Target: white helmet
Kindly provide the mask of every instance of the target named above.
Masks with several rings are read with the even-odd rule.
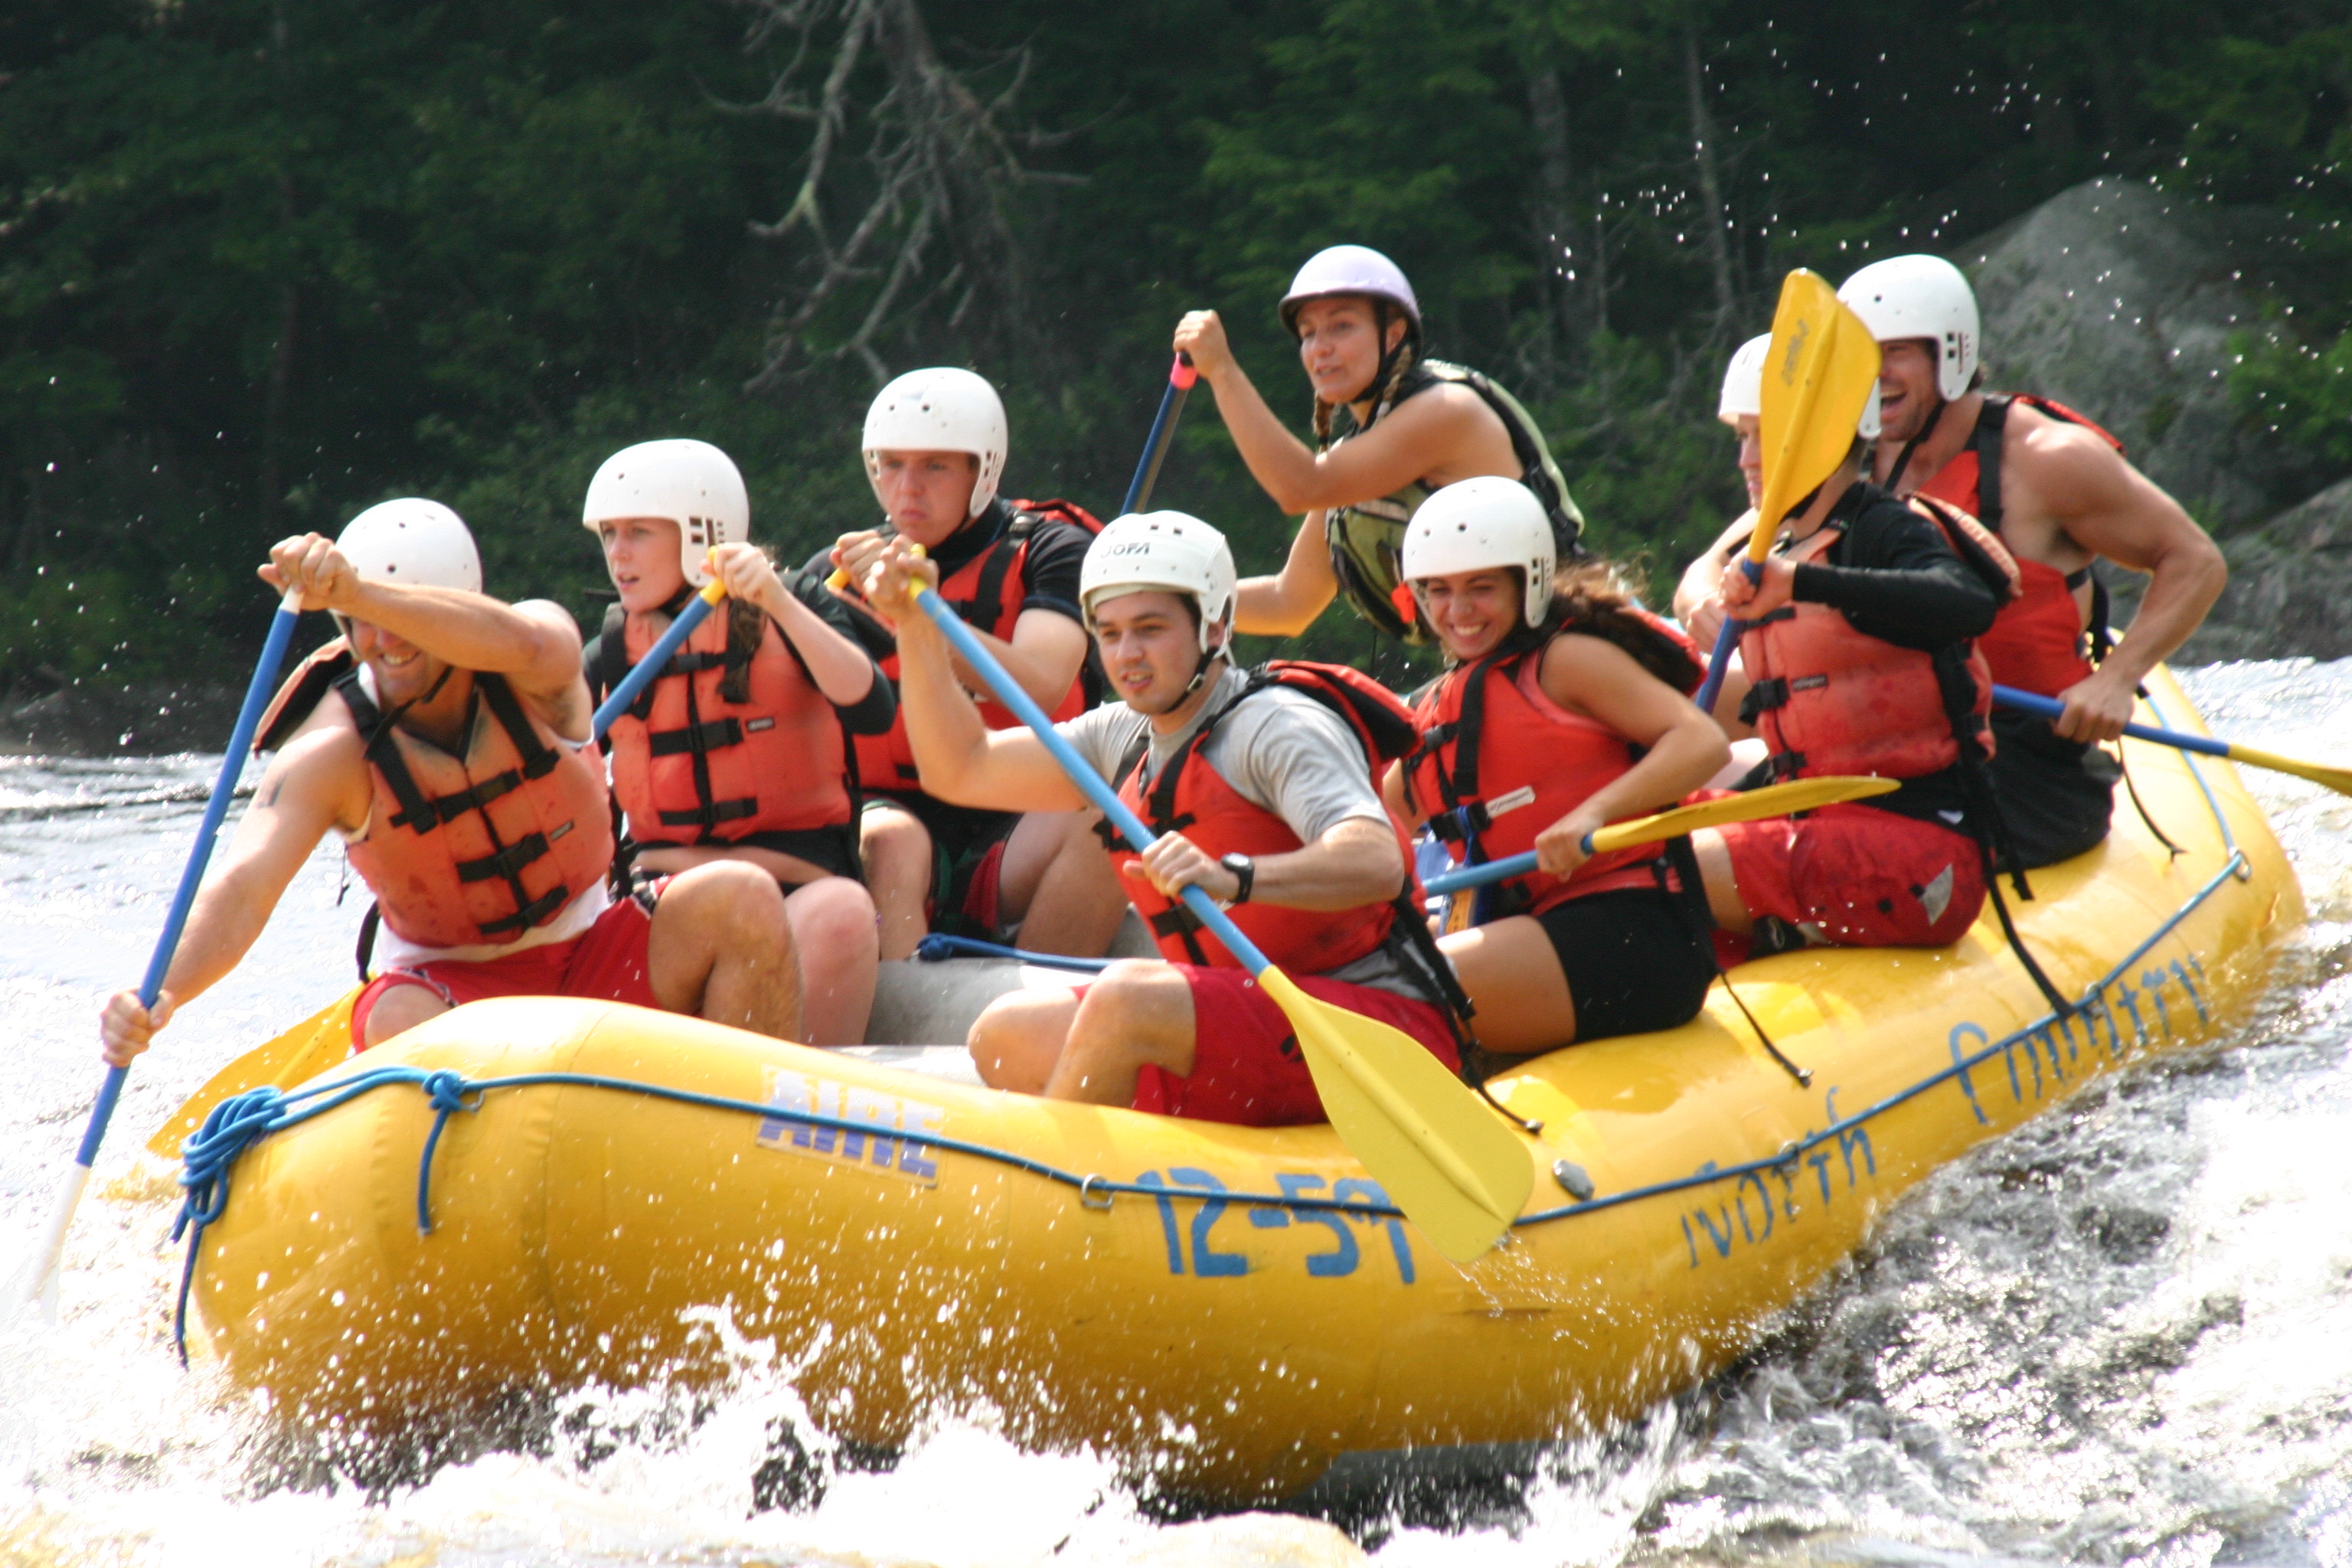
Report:
[[[1089,620],[1098,601],[1138,590],[1159,589],[1192,595],[1198,610],[1200,646],[1204,656],[1219,650],[1212,639],[1212,626],[1230,624],[1237,594],[1237,572],[1227,542],[1218,529],[1178,510],[1124,515],[1108,525],[1090,545],[1082,563],[1079,597]]]
[[[674,438],[638,443],[612,455],[599,467],[589,486],[583,511],[583,524],[593,533],[604,521],[635,517],[666,518],[680,525],[680,566],[688,584],[698,589],[710,582],[707,561],[709,549],[722,543],[749,542],[749,494],[737,467],[720,448],[698,439]]]
[[[1738,416],[1760,416],[1762,374],[1770,344],[1769,332],[1748,340],[1733,353],[1725,372],[1719,399],[1718,416],[1723,423],[1736,426]]]
[[[1491,569],[1516,568],[1524,574],[1524,624],[1539,627],[1552,597],[1556,553],[1554,532],[1545,507],[1523,483],[1507,478],[1484,475],[1448,485],[1431,494],[1411,518],[1401,552],[1402,575],[1409,582]]]
[[[1283,325],[1297,336],[1296,320],[1301,306],[1309,300],[1339,295],[1361,295],[1387,300],[1402,307],[1415,335],[1421,331],[1422,322],[1415,294],[1402,269],[1385,255],[1363,246],[1340,245],[1319,251],[1303,265],[1278,307]]]
[[[362,581],[400,584],[418,584],[481,592],[483,578],[477,544],[463,520],[449,507],[424,498],[406,498],[382,502],[362,511],[346,524],[337,541],[337,547]]]
[[[1001,398],[988,380],[966,369],[937,366],[905,374],[887,384],[871,405],[863,428],[862,449],[871,482],[881,499],[878,453],[885,451],[958,451],[972,454],[979,462],[966,520],[980,515],[996,496],[1009,447],[1008,423]]]
[[[1863,321],[1880,343],[1925,339],[1936,345],[1938,390],[1947,402],[1967,394],[1979,363],[1980,315],[1969,279],[1952,263],[1933,255],[1913,253],[1868,265],[1846,279],[1837,295]]]

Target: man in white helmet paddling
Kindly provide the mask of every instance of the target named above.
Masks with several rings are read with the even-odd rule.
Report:
[[[1286,637],[1304,631],[1337,595],[1386,633],[1415,644],[1428,639],[1397,567],[1406,524],[1430,490],[1466,479],[1492,475],[1520,480],[1545,507],[1561,559],[1573,555],[1583,522],[1540,431],[1514,396],[1477,371],[1425,357],[1418,302],[1402,269],[1381,252],[1345,244],[1321,250],[1303,266],[1279,307],[1313,390],[1315,448],[1297,440],[1274,414],[1234,357],[1217,311],[1198,310],[1183,316],[1173,335],[1176,349],[1191,355],[1251,473],[1286,514],[1307,514],[1279,574],[1242,583],[1237,630]]]
[[[379,968],[352,1016],[354,1044],[372,1047],[463,1002],[519,994],[590,996],[655,1005],[786,1038],[800,1032],[798,979],[777,885],[763,870],[736,862],[703,866],[678,876],[652,910],[606,890],[614,844],[604,768],[593,741],[578,633],[566,611],[545,600],[509,605],[484,595],[475,542],[454,511],[413,499],[370,508],[332,541],[314,533],[282,541],[258,574],[273,589],[301,588],[303,607],[332,613],[346,634],[305,661],[263,721],[257,749],[276,750],[222,859],[200,893],[152,1013],[127,988],[108,999],[100,1024],[107,1060],[119,1066],[143,1050],[174,1011],[234,969],[320,838],[333,831],[377,900]]]
[[[1979,642],[1997,682],[2059,699],[2065,711],[2054,721],[2002,710],[1995,714],[1994,783],[2022,866],[2045,865],[2089,849],[2107,834],[2117,767],[2096,747],[2120,738],[2141,679],[2199,626],[2227,582],[2220,550],[2180,506],[2126,461],[2116,440],[2084,416],[2050,399],[1980,391],[1979,310],[1966,277],[1942,258],[1913,254],[1873,264],[1850,277],[1839,293],[1881,342],[1881,429],[1873,474],[1896,495],[1920,494],[1965,509],[2001,539],[2020,565],[2021,592]],[[2151,578],[2127,636],[2108,647],[2105,597],[2091,570],[2101,556]]]
[[[1408,854],[1372,783],[1373,758],[1399,754],[1412,742],[1411,714],[1370,679],[1337,667],[1277,664],[1253,675],[1229,662],[1234,568],[1222,534],[1196,519],[1167,511],[1125,517],[1108,526],[1087,555],[1084,599],[1105,672],[1120,700],[1060,723],[1059,731],[1161,837],[1148,855],[1118,854],[1128,895],[1156,936],[1162,959],[1116,963],[1087,986],[1017,992],[991,1004],[968,1039],[982,1079],[998,1088],[1206,1120],[1269,1126],[1322,1120],[1321,1105],[1287,1018],[1181,903],[1181,889],[1197,884],[1223,905],[1268,957],[1309,993],[1401,1028],[1452,1066],[1459,1050],[1446,1006],[1450,981],[1419,919]],[[1027,731],[989,730],[950,665],[945,642],[908,599],[910,577],[937,572],[894,543],[874,563],[866,592],[901,623],[901,691],[922,779],[939,795],[976,805],[1067,809],[1083,798],[1046,747]]]
[[[721,449],[694,439],[641,442],[611,456],[593,475],[583,508],[583,524],[598,538],[618,599],[583,655],[591,692],[600,705],[715,572],[730,593],[605,736],[614,793],[625,815],[634,874],[647,880],[727,858],[762,868],[782,886],[799,963],[807,1043],[828,1046],[862,1043],[877,980],[877,911],[861,881],[850,737],[887,733],[896,710],[892,689],[857,640],[851,610],[806,569],[781,579],[764,552],[749,542],[750,500],[739,469]]]
[[[1087,640],[1077,597],[1080,566],[1098,522],[1068,501],[1011,501],[999,493],[1010,442],[1003,404],[988,381],[966,369],[940,367],[911,372],[886,386],[870,407],[862,437],[864,463],[887,527],[844,534],[810,569],[844,572],[850,601],[888,538],[920,545],[944,574],[940,590],[1028,694],[1058,718],[1087,708]],[[905,959],[932,926],[996,941],[1017,931],[1024,948],[1088,957],[1106,952],[1126,905],[1083,811],[976,810],[937,798],[919,780],[903,711],[887,733],[856,741],[859,784],[868,796],[861,825],[867,883],[881,916],[881,957]],[[893,681],[899,678],[892,616],[866,617],[870,647]],[[992,728],[1019,727],[1011,712],[988,700],[982,709]],[[985,690],[979,679],[958,667],[969,689]]]
[[[1447,660],[1447,672],[1423,695],[1414,716],[1421,741],[1385,777],[1386,798],[1400,819],[1430,826],[1456,864],[1498,860],[1534,849],[1538,869],[1455,900],[1470,912],[1439,941],[1474,1005],[1480,1044],[1503,1054],[1528,1054],[1581,1041],[1674,1027],[1696,1016],[1717,973],[1710,917],[1688,840],[1587,856],[1581,840],[1605,824],[1671,806],[1707,783],[1730,755],[1722,730],[1688,700],[1704,675],[1704,659],[1683,634],[1641,610],[1608,563],[1591,559],[1559,567],[1542,505],[1517,480],[1484,476],[1438,489],[1413,516],[1402,551],[1403,569]]]

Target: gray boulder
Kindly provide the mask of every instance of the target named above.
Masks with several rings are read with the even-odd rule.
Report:
[[[2261,317],[2241,275],[2252,275],[2260,239],[2244,216],[2172,198],[2147,183],[2102,178],[2068,190],[1954,257],[1975,281],[1982,313],[1987,385],[2053,395],[2099,421],[2123,440],[2135,464],[2218,533],[2252,521],[2307,492],[2316,479],[2292,473],[2274,438],[2247,424],[2231,406],[2226,386],[2231,334],[2258,327]]]

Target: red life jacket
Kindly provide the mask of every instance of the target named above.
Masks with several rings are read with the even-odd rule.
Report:
[[[968,624],[985,634],[1009,640],[1026,595],[1024,567],[1030,539],[1042,523],[1060,521],[1097,535],[1105,524],[1076,503],[1059,500],[1008,500],[1014,518],[989,548],[941,581],[937,592]],[[919,794],[919,773],[901,710],[887,733],[850,737],[858,779],[866,790]],[[1059,703],[1048,711],[1056,721],[1073,718],[1092,706],[1096,697],[1090,655]],[[1021,730],[1024,721],[990,698],[977,701],[984,723],[992,730]],[[877,662],[896,689],[901,670],[896,651]],[[835,590],[861,605],[863,602],[852,588]]]
[[[854,815],[847,749],[840,719],[773,621],[761,613],[755,644],[724,610],[708,616],[631,708],[614,722],[608,733],[614,791],[638,846],[740,843],[760,834],[845,826]],[[599,700],[616,688],[658,637],[649,616],[625,614],[615,605],[606,614],[599,647]]]
[[[1540,686],[1540,671],[1549,639],[1538,647],[1490,657],[1450,671],[1423,696],[1415,714],[1421,742],[1405,761],[1402,783],[1413,816],[1424,816],[1456,864],[1483,863],[1532,850],[1538,834],[1630,770],[1638,759],[1633,742],[1607,725],[1561,707]],[[1540,871],[1505,881],[1492,918],[1507,913],[1539,914],[1573,898],[1629,888],[1658,886],[1656,846],[1646,846],[1595,854],[1564,879]],[[1637,610],[1645,626],[1688,656],[1695,676],[1704,671],[1696,649],[1678,629]]]
[[[1213,858],[1236,852],[1256,858],[1297,851],[1304,843],[1282,818],[1244,798],[1199,752],[1215,728],[1254,695],[1277,686],[1314,696],[1347,721],[1364,750],[1366,767],[1403,755],[1415,740],[1412,714],[1395,696],[1363,673],[1344,667],[1278,659],[1255,671],[1243,692],[1210,716],[1166,763],[1148,791],[1142,786],[1140,763],[1150,735],[1123,760],[1117,781],[1121,799],[1158,834],[1180,832]],[[1422,897],[1406,836],[1391,819],[1406,870],[1406,886],[1396,900],[1338,911],[1299,910],[1255,901],[1234,906],[1229,914],[1276,966],[1297,974],[1325,973],[1368,956],[1386,943],[1401,915],[1412,921]],[[1163,956],[1172,962],[1238,968],[1238,960],[1181,905],[1160,896],[1145,879],[1122,877],[1129,898],[1153,931]],[[1120,869],[1139,857],[1121,841],[1111,852]]]
[[[413,945],[433,949],[507,942],[552,920],[578,895],[605,879],[614,849],[603,765],[593,742],[575,751],[542,732],[500,676],[475,671],[466,722],[467,752],[462,759],[405,733],[376,706],[352,670],[333,680],[333,689],[352,713],[371,767],[373,798],[367,836],[347,848],[350,862],[375,894],[384,924]]]
[[[1958,765],[1963,737],[1982,757],[1991,754],[1991,679],[1982,653],[1963,643],[1940,655],[1898,647],[1859,632],[1843,613],[1826,605],[1797,602],[1748,625],[1738,647],[1751,687],[1739,715],[1767,740],[1773,778],[1867,774],[1903,779],[1922,778]],[[1913,500],[1906,504],[1937,522],[1956,552],[1989,581],[1999,572],[2013,595],[2017,571],[2004,548],[1969,517],[1937,502]],[[1788,552],[1801,564],[1824,553],[1843,530],[1826,525]],[[1938,662],[1948,667],[1957,689],[1948,694]]]
[[[2095,666],[2084,651],[2085,616],[2074,594],[2087,582],[2093,589],[2088,626],[2095,654],[2103,658],[2106,648],[2106,595],[2089,567],[2065,574],[2042,562],[2017,558],[2021,590],[1977,643],[1998,683],[2053,696],[2089,676]],[[2122,453],[2123,443],[2094,421],[2053,400],[2030,395],[1986,396],[1968,444],[1914,492],[1970,512],[1996,536],[2001,529],[2000,468],[2005,428],[2011,406],[2021,402],[2053,418],[2084,426]],[[1908,450],[1889,479],[1889,489],[1899,480]]]

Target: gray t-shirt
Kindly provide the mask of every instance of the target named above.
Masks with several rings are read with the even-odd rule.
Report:
[[[1308,844],[1342,821],[1361,816],[1387,826],[1390,819],[1366,768],[1361,746],[1347,723],[1315,698],[1277,687],[1258,692],[1219,724],[1202,747],[1201,755],[1244,799],[1277,816]],[[1149,728],[1148,717],[1115,700],[1055,727],[1099,774],[1115,782],[1117,771]],[[1177,732],[1152,735],[1140,766],[1147,785],[1209,717],[1231,704],[1247,683],[1246,672],[1228,667],[1193,721]],[[1427,990],[1386,947],[1329,973],[1328,977],[1428,1001]]]

